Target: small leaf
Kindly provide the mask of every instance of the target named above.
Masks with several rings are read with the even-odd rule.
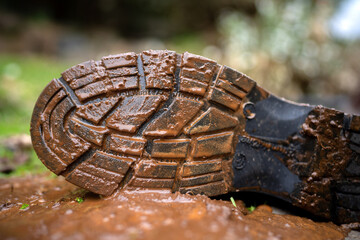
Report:
[[[237,208],[237,206],[233,197],[230,198],[230,199],[235,208]]]
[[[81,197],[76,197],[75,200],[77,203],[81,203],[85,200]]]
[[[251,213],[257,208],[255,206],[251,206],[246,209]]]
[[[25,203],[21,205],[23,206],[20,207],[20,210],[23,210],[28,208],[29,206],[30,205]]]

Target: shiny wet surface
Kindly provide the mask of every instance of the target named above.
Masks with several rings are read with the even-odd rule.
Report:
[[[256,208],[250,215],[241,201],[237,201],[237,209],[229,201],[213,200],[205,196],[193,196],[176,193],[148,191],[126,191],[118,192],[114,196],[106,198],[87,192],[67,182],[62,177],[52,178],[46,176],[33,176],[33,177],[0,179],[0,239],[158,239],[300,239],[344,239],[347,234],[347,231],[331,223],[318,223],[308,219],[295,216],[273,214],[271,207],[263,205]]]

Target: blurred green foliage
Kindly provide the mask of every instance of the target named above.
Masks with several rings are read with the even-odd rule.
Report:
[[[51,60],[47,58],[30,56],[29,57],[13,55],[0,55],[0,140],[13,135],[29,134],[31,116],[33,107],[39,94],[49,81],[56,76],[66,68],[65,64]],[[9,174],[4,173],[0,173],[0,177],[21,176],[31,173],[33,174],[45,172],[46,168],[38,159],[33,149],[28,151],[30,160],[24,164],[19,166]],[[0,158],[5,159],[10,167],[14,162],[14,150],[0,144]]]
[[[353,42],[339,42],[330,34],[329,21],[337,5],[331,1],[314,1],[310,0],[292,1],[257,0],[256,5],[257,13],[256,17],[247,15],[237,10],[232,10],[225,13],[219,18],[218,29],[222,36],[222,50],[225,63],[248,74],[257,81],[259,85],[270,90],[280,96],[295,100],[305,94],[310,95],[315,94],[321,96],[329,94],[359,94],[360,82],[358,76],[360,72],[360,63],[355,58],[360,45]]]
[[[30,57],[11,55],[0,55],[0,136],[3,137],[18,134],[25,133],[29,134],[31,114],[36,100],[39,94],[50,80],[56,77],[66,68],[65,64],[50,60],[50,59],[38,57]]]

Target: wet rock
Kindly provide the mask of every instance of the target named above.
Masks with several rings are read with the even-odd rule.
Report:
[[[19,166],[25,163],[30,160],[31,151],[32,147],[31,140],[30,136],[26,134],[17,135],[2,139],[0,139],[0,173],[9,173],[15,170]]]

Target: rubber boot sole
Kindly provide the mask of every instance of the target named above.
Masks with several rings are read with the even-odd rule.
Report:
[[[360,117],[320,106],[301,105],[278,98],[263,89],[247,76],[229,67],[220,65],[209,59],[189,53],[178,54],[172,51],[157,51],[149,50],[139,54],[127,53],[103,57],[100,61],[90,61],[79,64],[65,71],[59,79],[52,80],[42,92],[35,106],[31,123],[31,135],[34,148],[41,161],[55,174],[64,176],[69,182],[96,193],[109,196],[117,189],[127,188],[166,189],[176,192],[213,196],[235,191],[248,190],[263,192],[276,196],[316,215],[341,223],[358,222],[360,217]]]

